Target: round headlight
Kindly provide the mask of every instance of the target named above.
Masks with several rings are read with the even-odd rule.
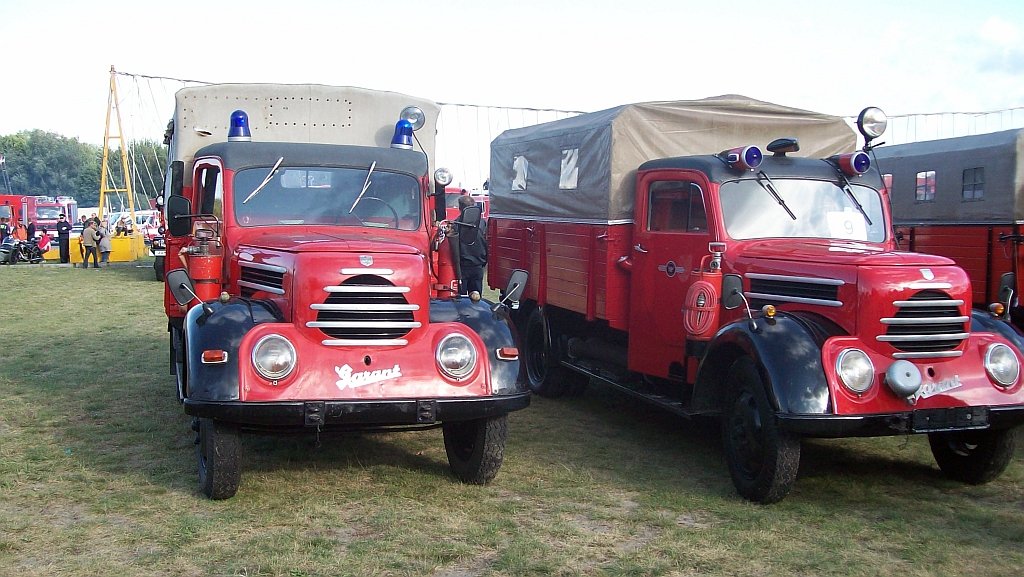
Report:
[[[872,140],[879,137],[885,132],[887,125],[887,117],[883,111],[876,107],[868,107],[861,111],[858,117],[857,126],[864,137],[868,140]]]
[[[400,119],[408,121],[411,125],[414,131],[418,130],[424,126],[426,119],[425,115],[421,109],[415,106],[409,106],[401,110]]]
[[[862,351],[858,349],[846,349],[839,354],[836,363],[836,370],[840,380],[846,388],[857,394],[862,394],[870,388],[874,380],[874,367],[869,357]]]
[[[442,167],[435,170],[434,175],[435,183],[443,186],[447,186],[452,182],[453,178],[451,171],[446,168]]]
[[[986,371],[991,379],[997,384],[1005,388],[1014,385],[1017,381],[1020,369],[1017,357],[1011,349],[1007,345],[1000,343],[994,343],[987,348],[984,362]]]
[[[262,337],[255,345],[252,352],[252,362],[257,372],[263,377],[268,380],[274,381],[282,379],[290,374],[294,368],[297,360],[295,348],[288,340],[277,334]]]
[[[464,336],[459,334],[452,334],[443,338],[438,345],[435,356],[438,367],[445,375],[456,380],[464,378],[471,374],[477,364],[477,352],[472,342]]]

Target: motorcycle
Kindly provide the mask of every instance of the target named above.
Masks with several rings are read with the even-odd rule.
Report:
[[[19,262],[39,263],[43,261],[43,253],[35,242],[23,241],[12,236],[7,236],[0,245],[0,263],[13,265]]]

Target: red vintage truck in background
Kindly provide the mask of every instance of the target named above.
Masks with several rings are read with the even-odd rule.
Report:
[[[212,499],[233,496],[240,481],[240,431],[321,433],[441,427],[450,469],[464,483],[486,483],[493,479],[502,463],[507,433],[507,413],[528,406],[529,395],[506,305],[459,297],[457,235],[475,234],[479,214],[463,218],[468,226],[455,227],[445,220],[444,190],[452,176],[442,168],[429,177],[439,105],[393,92],[314,85],[232,84],[186,88],[177,92],[175,114],[165,136],[170,156],[163,203],[166,221],[165,306],[168,319],[170,364],[185,412],[194,417],[200,489]],[[505,296],[513,304],[525,283],[526,272],[513,274]]]
[[[877,147],[872,151],[876,158],[876,165],[889,192],[897,239],[903,249],[946,256],[956,261],[970,276],[973,288],[972,301],[975,307],[996,312],[1008,319],[1019,329],[1024,329],[1024,309],[1021,304],[1020,296],[1024,281],[1024,253],[1021,249],[1024,236],[1024,128],[987,134]]]
[[[839,118],[733,96],[693,101],[628,105],[537,126],[505,131],[491,145],[488,282],[501,286],[517,268],[531,273],[522,306],[515,312],[531,389],[545,396],[579,393],[587,383],[603,383],[684,416],[721,415],[723,443],[733,484],[744,498],[765,503],[781,500],[796,482],[802,438],[926,434],[938,466],[949,476],[971,483],[989,482],[1005,469],[1014,452],[1014,427],[1024,421],[1020,338],[1007,323],[971,309],[971,283],[966,273],[945,257],[897,251],[886,194],[866,152],[856,151],[857,135]],[[857,122],[868,143],[884,131],[885,117],[878,109],[865,109]]]
[[[25,227],[31,222],[35,223],[36,231],[40,232],[44,227],[53,239],[57,239],[56,226],[60,214],[65,214],[71,223],[77,218],[77,202],[73,197],[61,196],[55,198],[41,195],[0,195],[0,217],[6,217],[11,222],[16,222]]]

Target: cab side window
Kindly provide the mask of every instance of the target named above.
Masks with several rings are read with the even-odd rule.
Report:
[[[215,166],[203,166],[197,172],[197,182],[201,183],[201,188],[198,200],[198,213],[203,214],[212,214],[219,220],[223,220],[223,190],[220,177],[220,169]]]
[[[701,188],[697,184],[687,181],[656,181],[651,183],[648,192],[648,208],[646,218],[647,231],[658,232],[707,232],[707,221]]]

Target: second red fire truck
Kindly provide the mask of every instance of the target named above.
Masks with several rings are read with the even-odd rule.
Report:
[[[892,233],[889,203],[877,172],[843,119],[733,96],[694,101],[628,105],[501,134],[492,144],[489,283],[499,286],[518,268],[531,273],[523,304],[516,314],[530,386],[539,395],[577,394],[588,382],[604,383],[681,415],[720,415],[726,460],[736,490],[747,499],[765,503],[782,500],[796,481],[802,438],[927,434],[936,463],[949,476],[970,483],[990,482],[1004,470],[1014,453],[1014,427],[1024,421],[1020,337],[1009,325],[971,307],[971,283],[966,273],[949,258],[899,251]],[[866,109],[858,120],[867,148],[884,131],[885,118],[878,109]]]

